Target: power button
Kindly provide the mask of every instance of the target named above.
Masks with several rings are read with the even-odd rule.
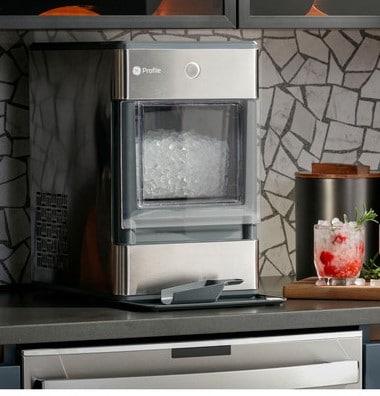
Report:
[[[189,62],[185,67],[185,73],[188,78],[193,79],[197,78],[199,75],[201,70],[199,64],[198,64],[195,62]]]

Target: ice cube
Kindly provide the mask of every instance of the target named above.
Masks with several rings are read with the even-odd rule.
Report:
[[[338,218],[336,217],[334,218],[333,218],[331,222],[333,226],[343,226],[344,223]]]
[[[347,224],[351,227],[357,227],[357,225],[358,225],[356,221],[351,221]]]
[[[355,278],[354,284],[358,286],[364,286],[366,282],[364,278],[357,278],[356,280]]]
[[[326,220],[318,220],[318,225],[327,226],[329,225],[329,222]]]

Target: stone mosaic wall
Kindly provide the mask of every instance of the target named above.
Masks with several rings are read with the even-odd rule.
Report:
[[[294,173],[300,170],[310,170],[312,162],[362,163],[378,171],[380,156],[380,30],[177,30],[77,31],[19,32],[0,32],[0,283],[28,282],[30,278],[29,254],[30,250],[28,191],[28,67],[27,48],[32,41],[129,40],[149,41],[188,40],[194,41],[217,40],[256,40],[260,46],[260,72],[259,133],[262,138],[261,177],[262,190],[260,236],[260,270],[262,275],[292,274],[295,270],[295,240]]]

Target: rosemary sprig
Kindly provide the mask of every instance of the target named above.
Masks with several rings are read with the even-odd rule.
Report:
[[[372,221],[376,223],[378,223],[378,221],[376,219],[377,215],[372,208],[368,210],[367,210],[365,206],[363,206],[363,210],[361,214],[356,207],[355,209],[355,221],[356,221],[358,225],[360,225],[368,221]]]
[[[360,276],[365,279],[367,280],[374,279],[380,279],[380,266],[378,262],[379,257],[379,253],[376,253],[373,258],[370,258],[367,263],[366,261],[363,265]]]

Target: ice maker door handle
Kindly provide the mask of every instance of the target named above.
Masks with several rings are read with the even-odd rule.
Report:
[[[198,389],[205,388],[242,388],[248,388],[267,389],[271,388],[286,389],[319,388],[348,385],[358,383],[360,379],[360,370],[358,361],[354,360],[294,366],[249,370],[244,370],[217,372],[210,372],[186,374],[145,376],[135,377],[113,378],[73,379],[53,379],[39,380],[39,385],[45,389],[98,389],[102,388],[115,389],[137,388],[142,389],[194,388]]]

